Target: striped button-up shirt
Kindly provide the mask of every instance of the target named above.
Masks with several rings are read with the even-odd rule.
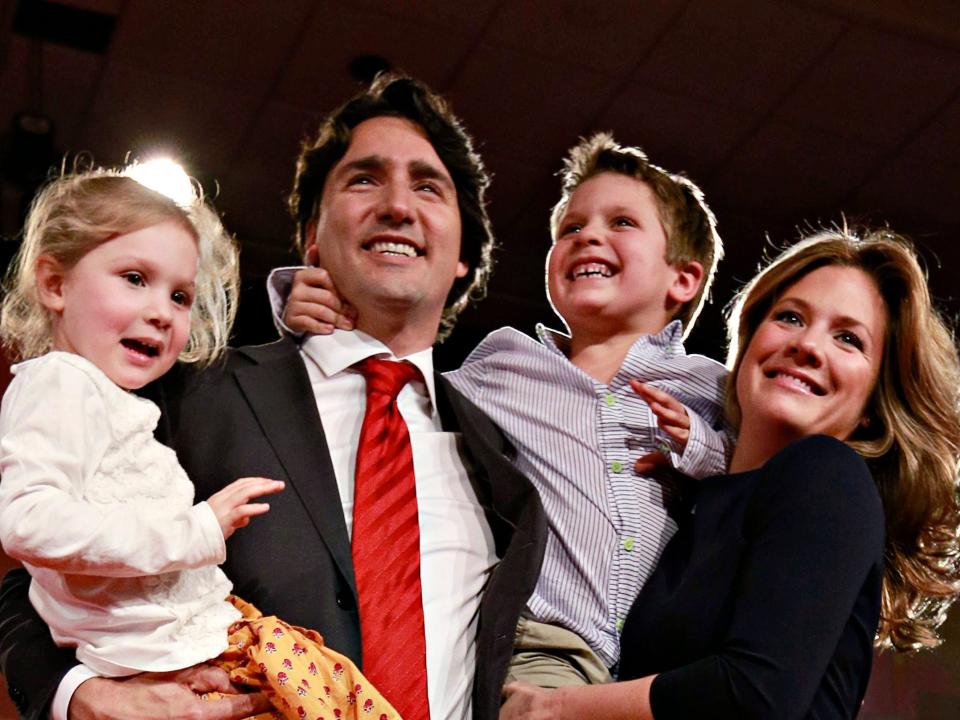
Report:
[[[609,667],[615,668],[620,652],[619,636],[624,618],[677,526],[665,510],[660,484],[633,471],[633,462],[646,451],[667,450],[675,468],[697,479],[726,471],[725,436],[721,429],[726,370],[708,357],[685,354],[680,323],[675,321],[658,335],[638,338],[610,384],[599,383],[567,360],[568,337],[538,326],[539,342],[509,327],[493,332],[472,353],[461,368],[445,375],[506,432],[518,451],[517,465],[537,486],[547,513],[550,530],[540,579],[527,608],[536,620],[560,625],[580,635]],[[655,416],[628,384],[633,378],[672,394],[686,406],[691,418],[691,437],[681,455],[672,451],[669,437],[658,429]]]

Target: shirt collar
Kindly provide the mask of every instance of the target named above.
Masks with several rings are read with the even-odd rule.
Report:
[[[374,356],[384,359],[408,361],[420,370],[433,408],[436,409],[435,381],[433,367],[432,347],[398,358],[379,340],[359,330],[348,331],[336,329],[331,335],[306,335],[301,344],[301,351],[311,359],[323,373],[328,378],[345,371],[358,362],[368,357]]]
[[[679,320],[673,320],[659,333],[652,335],[642,335],[631,345],[630,354],[637,352],[645,345],[658,349],[666,355],[685,355],[685,350],[683,344],[683,326]],[[545,347],[565,357],[569,357],[570,343],[570,336],[559,331],[550,329],[539,323],[536,327],[537,335]]]
[[[543,345],[550,350],[565,357],[569,357],[570,343],[570,336],[559,331],[548,328],[545,325],[538,323],[535,328],[538,337]]]

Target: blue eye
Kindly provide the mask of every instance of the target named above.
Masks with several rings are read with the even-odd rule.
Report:
[[[855,333],[848,330],[842,330],[836,336],[839,341],[851,346],[863,352],[864,346],[862,339]]]
[[[790,310],[782,310],[774,313],[774,318],[776,321],[794,325],[798,325],[802,324],[802,319],[797,312]]]

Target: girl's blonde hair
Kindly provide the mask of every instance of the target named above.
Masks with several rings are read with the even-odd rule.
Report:
[[[51,348],[52,330],[50,315],[40,302],[36,286],[36,265],[40,256],[50,256],[68,271],[90,250],[116,237],[171,220],[184,228],[197,242],[199,259],[189,338],[179,357],[181,361],[209,364],[225,349],[236,311],[239,284],[238,253],[234,240],[225,230],[218,216],[198,192],[190,205],[183,206],[123,174],[122,170],[95,169],[61,175],[44,187],[32,202],[24,229],[21,248],[9,267],[4,284],[4,297],[0,311],[0,339],[18,360],[46,353]]]
[[[884,504],[887,536],[881,617],[876,644],[902,651],[936,646],[940,641],[937,630],[960,589],[960,507],[958,503],[958,470],[960,462],[960,362],[952,331],[933,306],[925,274],[909,241],[888,230],[869,230],[858,235],[845,229],[818,233],[787,249],[742,289],[731,305],[728,328],[730,378],[727,401],[728,416],[735,426],[740,422],[735,380],[745,350],[762,320],[785,290],[809,273],[823,266],[855,267],[873,278],[887,307],[887,326],[880,374],[865,411],[866,422],[848,438],[848,443],[867,460]]]

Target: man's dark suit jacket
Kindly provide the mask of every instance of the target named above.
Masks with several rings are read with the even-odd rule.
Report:
[[[197,489],[197,499],[205,498],[239,476],[260,476],[287,481],[285,491],[270,498],[271,512],[231,536],[224,568],[234,584],[234,593],[291,623],[319,630],[328,645],[362,664],[360,631],[350,546],[337,487],[313,393],[297,346],[286,339],[272,344],[231,351],[223,365],[197,373],[177,368],[147,392],[164,411],[156,436],[174,448]],[[462,432],[462,455],[473,472],[475,490],[490,522],[500,561],[488,580],[480,608],[476,677],[473,696],[474,718],[496,720],[501,687],[512,650],[516,623],[538,577],[547,527],[539,497],[529,481],[508,462],[513,450],[500,431],[487,417],[438,374],[436,379],[437,406],[445,430]],[[5,578],[0,595],[0,669],[23,717],[42,718],[63,674],[76,663],[72,651],[55,649],[45,625],[35,614],[26,595],[29,579],[24,571],[14,571]]]

